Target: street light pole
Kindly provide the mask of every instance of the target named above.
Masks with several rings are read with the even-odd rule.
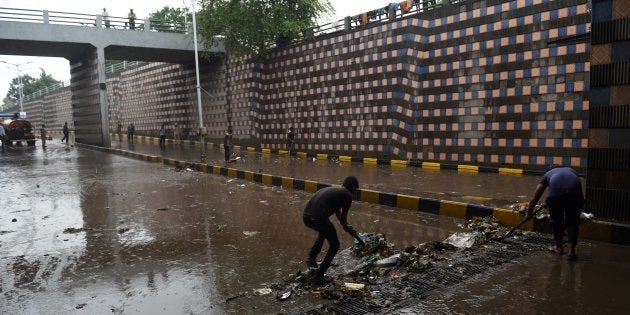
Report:
[[[23,90],[22,81],[19,68],[24,65],[32,63],[33,62],[28,62],[20,64],[8,63],[10,62],[4,61],[0,61],[0,62],[11,65],[15,67],[18,78],[18,84],[19,102],[20,112],[23,112]]]
[[[206,160],[205,136],[207,133],[207,131],[203,124],[203,117],[202,110],[200,78],[199,72],[198,49],[197,39],[196,22],[196,12],[195,4],[196,0],[192,0],[192,14],[193,30],[194,50],[195,56],[196,78],[197,101],[198,107],[199,124],[200,146],[200,150],[201,154],[200,159],[203,164]]]

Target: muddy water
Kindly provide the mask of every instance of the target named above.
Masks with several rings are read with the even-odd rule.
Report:
[[[478,204],[494,207],[509,208],[513,203],[528,202],[539,180],[539,176],[525,175],[515,175],[479,172],[472,172],[383,165],[374,165],[308,158],[282,156],[241,151],[237,154],[242,158],[236,163],[226,164],[230,167],[251,171],[331,183],[336,183],[338,178],[353,174],[360,174],[360,180],[363,188],[381,191],[447,200]],[[130,145],[126,142],[113,141],[112,147],[168,157],[181,160],[199,161],[199,149],[194,147],[169,144],[161,149],[159,146],[138,144]],[[207,164],[224,165],[223,153],[219,148],[207,148]]]
[[[414,307],[399,310],[398,314],[630,314],[630,304],[627,300],[627,293],[630,286],[630,265],[628,261],[630,254],[628,247],[594,243],[583,243],[579,248],[579,260],[571,263],[564,258],[550,253],[536,253],[520,259],[513,264],[508,264],[492,273],[480,276],[476,279],[450,289],[433,294]]]
[[[303,269],[303,258],[316,235],[301,223],[301,208],[311,194],[194,172],[179,171],[161,164],[149,163],[106,153],[70,147],[54,142],[45,150],[39,148],[6,148],[0,152],[0,173],[3,178],[0,227],[0,309],[7,314],[60,314],[71,313],[94,314],[222,314],[281,313],[322,302],[317,294],[300,296],[283,302],[276,301],[272,295],[253,296],[252,291],[283,281],[292,273]],[[453,231],[459,230],[456,220],[425,215],[364,203],[355,203],[349,221],[360,231],[385,233],[391,242],[403,245],[443,239]],[[342,248],[351,245],[349,236],[341,235]]]

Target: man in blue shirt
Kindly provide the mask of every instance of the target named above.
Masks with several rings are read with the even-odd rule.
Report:
[[[568,235],[568,242],[570,247],[569,260],[576,260],[577,256],[575,250],[577,244],[579,223],[580,214],[584,203],[584,199],[581,182],[576,171],[571,168],[554,165],[551,170],[547,171],[543,176],[538,184],[533,197],[528,206],[528,215],[530,217],[535,206],[548,186],[549,192],[546,201],[550,214],[554,238],[556,245],[555,251],[562,256],[563,253],[563,235],[566,227]]]

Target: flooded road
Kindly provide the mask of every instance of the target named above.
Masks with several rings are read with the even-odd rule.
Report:
[[[54,141],[46,148],[4,148],[0,153],[0,174],[2,178],[0,233],[0,314],[278,314],[299,312],[327,302],[316,292],[295,296],[285,301],[277,301],[274,295],[255,296],[255,290],[271,287],[304,268],[303,260],[315,236],[301,221],[302,207],[311,194],[209,174],[183,170],[106,153],[66,146]],[[413,304],[391,309],[388,313],[474,314],[535,313],[597,313],[601,310],[613,313],[628,313],[628,304],[624,298],[630,283],[629,248],[600,243],[584,242],[579,247],[580,261],[572,263],[542,251],[525,256],[451,288],[431,292],[431,298],[415,299]],[[383,233],[397,248],[443,239],[460,230],[462,221],[355,201],[348,219],[358,231]],[[330,182],[338,184],[350,169],[323,174]],[[342,249],[351,246],[351,240],[337,225]],[[579,303],[573,308],[559,308],[569,303]]]
[[[507,209],[513,204],[528,202],[539,180],[538,176],[515,174],[504,174],[411,167],[344,162],[337,160],[269,154],[247,151],[238,151],[240,160],[227,166],[244,170],[336,184],[339,178],[355,174],[361,174],[361,188],[380,191],[476,204]],[[112,148],[126,150],[153,155],[158,155],[179,160],[199,162],[200,153],[199,149],[189,145],[174,145],[169,143],[164,147],[147,144],[130,144],[125,141],[112,141]],[[206,150],[208,164],[217,165],[225,165],[223,151],[215,147],[211,147]]]

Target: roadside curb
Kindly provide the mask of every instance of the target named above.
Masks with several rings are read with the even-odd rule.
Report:
[[[523,216],[511,210],[491,207],[481,205],[429,198],[364,189],[359,189],[356,200],[360,201],[422,212],[468,220],[474,217],[494,216],[502,224],[508,226],[515,226],[523,220]],[[326,183],[243,170],[216,165],[165,158],[161,156],[149,155],[118,149],[105,148],[96,146],[76,143],[76,145],[84,148],[117,154],[145,161],[161,163],[175,167],[188,167],[197,171],[250,181],[267,185],[280,186],[286,189],[294,189],[314,192],[322,188],[334,185]],[[588,221],[583,220],[580,225],[580,238],[624,245],[630,245],[630,225],[596,220]],[[526,230],[547,233],[551,233],[551,228],[547,219],[534,219],[522,225],[521,229]]]

